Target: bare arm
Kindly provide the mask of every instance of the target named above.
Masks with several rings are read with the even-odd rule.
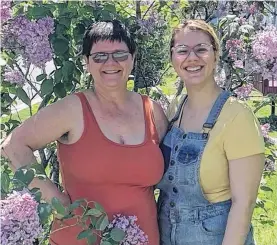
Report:
[[[229,215],[224,239],[222,245],[244,245],[249,229],[252,216],[256,201],[257,194],[264,166],[265,159],[264,158],[264,154],[256,154],[256,155],[229,161],[229,170],[230,182],[232,198],[232,206]]]
[[[49,143],[57,140],[64,134],[72,131],[75,123],[72,116],[72,111],[82,111],[79,100],[76,95],[71,95],[41,110],[36,114],[22,123],[22,124],[10,133],[1,146],[1,155],[10,160],[10,166],[13,171],[23,166],[32,164],[36,162],[33,152],[34,151],[43,147]],[[35,187],[40,188],[42,194],[42,198],[49,202],[54,197],[59,198],[64,204],[68,204],[69,198],[60,192],[54,184],[48,179],[44,180],[34,179],[30,186],[31,188]]]

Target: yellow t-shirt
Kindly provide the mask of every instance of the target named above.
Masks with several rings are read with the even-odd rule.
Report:
[[[213,203],[230,199],[231,197],[228,166],[228,160],[232,160],[241,158],[261,153],[264,153],[264,140],[261,131],[259,122],[245,102],[241,101],[231,96],[226,102],[222,110],[214,127],[210,132],[210,136],[203,153],[200,168],[200,180],[203,192],[208,200]],[[172,101],[168,109],[167,114],[169,121],[173,118],[176,113],[179,106],[185,95],[182,95]]]

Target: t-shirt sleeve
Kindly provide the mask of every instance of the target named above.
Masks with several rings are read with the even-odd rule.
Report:
[[[265,149],[264,140],[261,130],[260,125],[257,119],[253,113],[250,108],[243,108],[235,117],[226,128],[226,131],[224,135],[224,147],[226,155],[228,160],[232,160],[241,158],[257,154],[264,153]]]

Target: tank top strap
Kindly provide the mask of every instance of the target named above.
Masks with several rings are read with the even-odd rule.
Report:
[[[159,144],[159,138],[157,130],[155,124],[155,122],[153,110],[153,104],[151,100],[148,96],[142,95],[142,96],[144,111],[145,122],[146,130],[147,141],[149,140],[153,141],[157,144]]]
[[[92,112],[92,110],[86,97],[84,93],[82,92],[76,92],[78,93],[73,93],[78,96],[81,102],[82,106],[83,113],[84,125],[84,130],[86,130],[91,124],[91,122],[95,123],[94,116]]]

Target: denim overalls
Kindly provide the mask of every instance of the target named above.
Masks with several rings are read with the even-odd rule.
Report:
[[[169,130],[162,143],[161,147],[165,160],[165,172],[163,178],[157,186],[160,190],[160,194],[158,204],[159,227],[160,227],[161,245],[222,245],[224,235],[228,216],[231,206],[231,200],[215,203],[211,203],[203,196],[199,178],[199,170],[202,154],[209,138],[209,132],[213,127],[225,103],[231,94],[224,90],[218,97],[211,110],[207,120],[203,126],[203,133],[196,133],[188,132],[186,135],[183,130],[172,124],[178,119],[186,98],[181,103],[175,116],[170,123]],[[250,230],[245,245],[254,245],[252,226],[250,226]]]

